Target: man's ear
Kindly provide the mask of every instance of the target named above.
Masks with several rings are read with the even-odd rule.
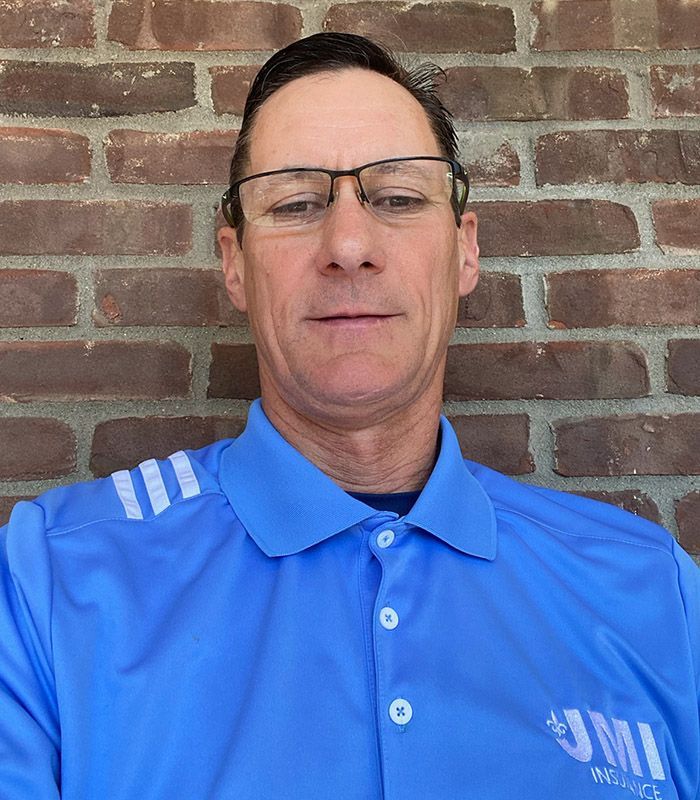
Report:
[[[248,311],[245,292],[245,258],[237,240],[235,229],[224,225],[218,229],[217,236],[222,255],[222,269],[224,274],[225,286],[229,297],[235,308],[244,313]]]
[[[475,213],[467,211],[461,216],[461,226],[458,231],[459,265],[459,296],[463,297],[471,293],[477,284],[479,273],[479,248],[477,238],[477,218]]]

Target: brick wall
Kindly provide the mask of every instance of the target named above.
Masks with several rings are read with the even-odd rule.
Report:
[[[454,420],[466,455],[532,482],[594,494],[664,523],[694,552],[700,552],[700,337],[700,198],[700,1],[691,0],[497,0],[493,2],[235,2],[231,0],[11,0],[0,5],[0,496],[1,515],[13,501],[62,482],[84,479],[238,432],[258,387],[254,353],[244,319],[231,309],[223,291],[214,244],[214,207],[221,192],[246,90],[256,67],[271,51],[304,34],[330,28],[378,35],[392,47],[435,61],[447,70],[444,96],[457,118],[464,160],[474,179],[473,201],[480,218],[484,279],[462,307],[449,357],[444,409]]]

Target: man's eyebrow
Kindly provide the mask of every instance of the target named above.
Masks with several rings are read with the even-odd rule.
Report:
[[[421,175],[425,174],[427,167],[413,162],[384,162],[372,165],[373,171],[390,174],[399,172],[403,174],[408,174]]]

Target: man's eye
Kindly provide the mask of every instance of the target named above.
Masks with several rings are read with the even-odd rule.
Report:
[[[316,214],[325,207],[325,203],[318,197],[301,197],[297,198],[292,198],[279,202],[272,206],[268,213],[275,218],[284,218],[307,217]]]
[[[371,205],[377,210],[390,213],[404,213],[417,212],[425,208],[428,201],[424,196],[416,193],[398,189],[391,191],[384,191],[370,198]]]

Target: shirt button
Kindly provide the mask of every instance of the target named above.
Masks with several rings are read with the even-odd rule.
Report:
[[[380,624],[387,630],[392,630],[396,628],[399,621],[398,616],[396,611],[390,607],[383,607],[379,613]]]
[[[411,705],[408,701],[402,698],[397,698],[389,705],[389,716],[394,723],[398,725],[404,725],[411,721],[413,713]]]
[[[377,545],[381,548],[386,548],[390,546],[393,542],[395,538],[395,534],[393,530],[387,529],[380,533],[376,539]]]

